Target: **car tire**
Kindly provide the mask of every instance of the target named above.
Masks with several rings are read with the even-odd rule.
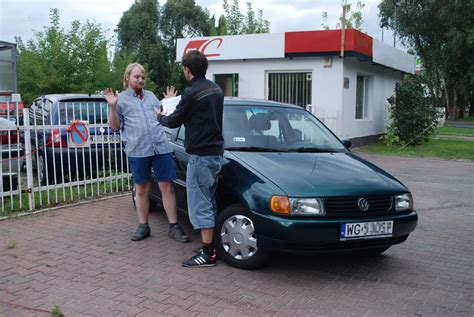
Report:
[[[39,153],[38,157],[39,163],[36,168],[38,173],[41,184],[43,186],[63,183],[62,179],[62,175],[61,166],[57,165],[56,168],[56,178],[55,180],[54,173],[54,167],[50,167],[48,171],[48,175],[46,177],[46,164],[45,157],[43,153]],[[66,177],[65,180],[66,182]]]
[[[45,186],[46,184],[47,186],[46,168],[46,164],[44,156],[42,153],[39,153],[38,158],[38,163],[36,168],[37,168],[38,177],[40,181],[41,185]]]
[[[241,269],[245,269],[249,270],[258,268],[264,265],[267,259],[267,253],[257,247],[257,243],[254,225],[249,212],[245,207],[240,204],[235,204],[227,207],[218,214],[215,231],[215,243],[219,258],[223,260],[231,266]]]
[[[149,211],[151,212],[156,210],[158,206],[158,203],[150,198],[149,199]],[[136,202],[135,198],[136,194],[135,186],[133,186],[132,189],[132,201],[135,208],[136,210]]]

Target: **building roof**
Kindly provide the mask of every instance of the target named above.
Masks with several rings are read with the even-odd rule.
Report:
[[[209,61],[259,59],[289,58],[315,56],[340,56],[342,44],[342,30],[314,30],[307,31],[227,36],[220,36],[184,39],[178,39],[177,48],[178,62],[185,52],[196,49],[206,54]],[[406,73],[415,73],[415,57],[401,50],[379,41],[366,34],[354,29],[347,29],[344,33],[343,53],[345,57],[356,57],[364,61],[371,61],[376,64]]]

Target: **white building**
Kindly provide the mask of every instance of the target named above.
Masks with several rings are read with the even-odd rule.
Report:
[[[307,31],[270,34],[263,34],[179,39],[177,45],[177,55],[179,59],[187,50],[197,49],[206,54],[209,61],[207,76],[221,86],[227,96],[233,96],[266,99],[297,104],[312,112],[318,117],[341,138],[349,138],[357,143],[366,142],[368,138],[376,136],[383,132],[386,101],[394,92],[395,85],[401,78],[403,73],[415,73],[415,57],[376,40],[365,34],[353,29],[344,31],[344,41],[341,40],[342,30]],[[344,58],[340,58],[342,50]]]

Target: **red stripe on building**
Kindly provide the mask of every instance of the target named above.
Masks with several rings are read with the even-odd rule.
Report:
[[[298,53],[297,54],[308,53],[339,52],[341,48],[341,30],[324,30],[320,31],[285,32],[285,54]],[[354,29],[347,29],[345,32],[345,45],[344,50],[356,52],[371,57],[373,56],[372,49],[373,41],[371,37],[361,32]]]

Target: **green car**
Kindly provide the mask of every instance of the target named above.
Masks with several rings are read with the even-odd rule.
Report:
[[[218,185],[217,202],[216,246],[219,258],[235,268],[252,269],[261,266],[273,251],[305,253],[327,251],[356,251],[362,254],[380,254],[392,245],[403,242],[416,227],[418,217],[413,208],[413,198],[408,188],[390,174],[349,151],[350,141],[341,141],[312,114],[298,106],[262,100],[225,98],[223,129],[225,141],[224,162]],[[175,182],[179,210],[186,211],[186,171],[188,156],[184,149],[184,126],[178,129],[166,129],[174,150],[178,178]],[[156,183],[150,193],[150,200],[155,203],[162,203]]]

